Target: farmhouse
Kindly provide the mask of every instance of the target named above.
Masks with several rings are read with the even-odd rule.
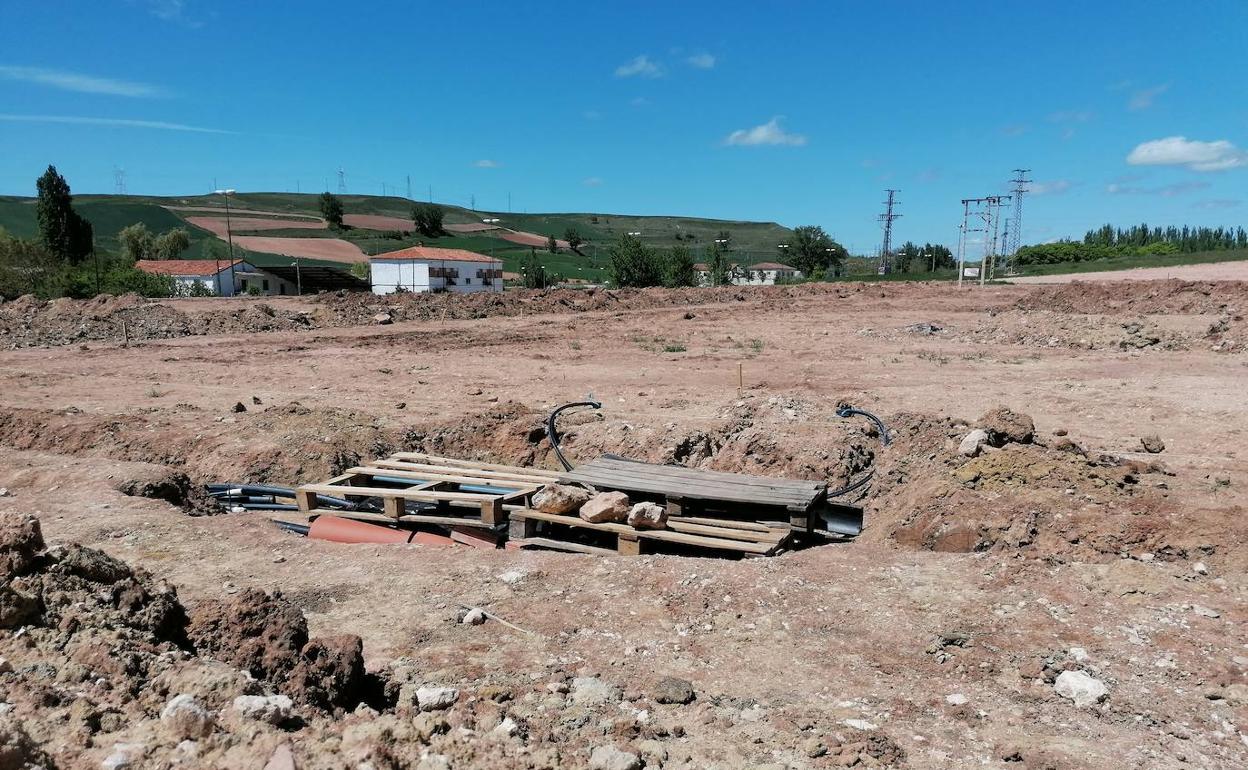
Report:
[[[465,250],[417,246],[370,257],[373,293],[387,294],[399,291],[422,292],[452,292],[503,291],[502,260]]]
[[[745,268],[733,262],[727,269],[727,283],[734,285],[774,285],[778,279],[790,279],[803,277],[803,273],[795,268],[781,263],[771,262],[760,262]],[[699,286],[711,286],[710,266],[705,263],[695,263],[694,268]]]
[[[793,279],[802,277],[802,272],[791,266],[775,262],[761,262],[749,266],[733,276],[733,283],[739,285],[774,285],[778,279]]]
[[[260,270],[244,260],[137,260],[135,268],[151,274],[169,276],[176,280],[180,293],[189,294],[199,291],[227,297],[239,294],[292,295],[297,293],[296,284]]]

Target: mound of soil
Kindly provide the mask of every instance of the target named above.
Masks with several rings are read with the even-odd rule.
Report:
[[[803,730],[792,730],[782,704],[775,704],[779,728],[759,721],[769,713],[761,705],[696,691],[688,681],[659,676],[649,691],[555,665],[543,672],[486,671],[467,661],[471,675],[402,657],[374,674],[364,674],[360,641],[352,635],[308,640],[304,616],[282,597],[252,590],[224,600],[206,600],[187,614],[174,589],[101,552],[73,545],[46,548],[36,519],[15,514],[0,514],[0,727],[0,766],[7,768],[165,767],[448,768],[663,767],[704,767],[730,756],[749,765],[778,756],[830,756],[844,765],[905,767],[906,753],[891,736],[873,725],[846,726],[823,715],[802,714]]]
[[[1242,310],[1248,307],[1248,283],[1239,281],[1184,281],[1177,278],[1157,281],[1073,283],[1040,286],[1032,289],[1013,303],[1014,308],[1025,310],[1047,310],[1062,313],[1101,314],[1198,314],[1219,313],[1229,308]]]

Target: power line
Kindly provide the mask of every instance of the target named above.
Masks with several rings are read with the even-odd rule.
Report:
[[[886,211],[878,217],[884,228],[883,242],[881,256],[881,266],[886,274],[889,270],[889,264],[892,248],[892,222],[903,215],[894,213],[894,208],[897,203],[894,196],[900,190],[888,189],[885,203]]]
[[[1007,257],[1007,270],[1012,270],[1017,267],[1014,263],[1016,253],[1019,247],[1022,227],[1023,197],[1029,190],[1026,185],[1031,182],[1026,177],[1030,169],[1013,169],[1015,176],[1011,181],[1014,186],[1011,188],[1013,203],[1012,221],[1007,227],[1008,240],[1005,245],[1004,253]]]

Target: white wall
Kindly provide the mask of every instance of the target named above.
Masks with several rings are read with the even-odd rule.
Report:
[[[492,279],[478,277],[478,271],[501,270],[501,263],[492,263],[444,260],[431,261],[415,260],[373,260],[371,264],[373,293],[378,294],[390,294],[400,289],[416,292],[435,291],[446,291],[460,293],[483,291],[503,291],[502,276]],[[443,277],[443,272],[451,273],[452,277]]]

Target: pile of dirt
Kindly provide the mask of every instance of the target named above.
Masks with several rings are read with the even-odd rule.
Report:
[[[28,295],[0,305],[0,347],[54,346],[95,341],[135,341],[228,333],[246,333],[355,326],[416,320],[459,320],[567,312],[580,312],[756,302],[774,306],[805,297],[851,298],[869,290],[873,297],[909,296],[930,293],[934,289],[916,284],[873,287],[863,284],[818,284],[786,286],[695,288],[510,290],[500,293],[481,292],[466,294],[403,293],[380,296],[369,293],[331,292],[308,298],[309,309],[284,309],[261,302],[240,301],[194,313],[185,313],[157,300],[147,300],[133,294],[116,297],[104,295],[91,300],[62,299],[45,302]]]
[[[0,518],[0,762],[4,768],[150,767],[331,768],[591,768],[702,767],[725,760],[747,764],[827,755],[842,766],[905,767],[906,751],[875,725],[850,725],[817,710],[804,712],[797,730],[782,704],[764,704],[696,691],[690,682],[669,676],[623,686],[591,671],[567,669],[555,663],[538,672],[486,671],[466,659],[458,668],[438,668],[417,658],[400,658],[368,675],[364,671],[360,639],[352,636],[308,640],[304,615],[282,597],[253,590],[185,610],[174,589],[101,552],[74,545],[46,547],[36,518],[4,513]]]
[[[1185,350],[1191,348],[1192,340],[1188,335],[1160,327],[1143,316],[1125,320],[1118,317],[1087,316],[1047,310],[1008,310],[989,313],[989,317],[969,326],[939,322],[921,322],[894,329],[863,328],[859,335],[892,340],[920,340],[943,341],[977,345],[1015,345],[1027,347],[1097,350]]]
[[[1248,282],[1234,281],[1186,281],[1178,279],[1152,281],[1094,282],[1075,282],[1034,287],[1011,305],[1020,310],[1047,310],[1060,313],[1098,314],[1209,314],[1240,311],[1248,307]]]

